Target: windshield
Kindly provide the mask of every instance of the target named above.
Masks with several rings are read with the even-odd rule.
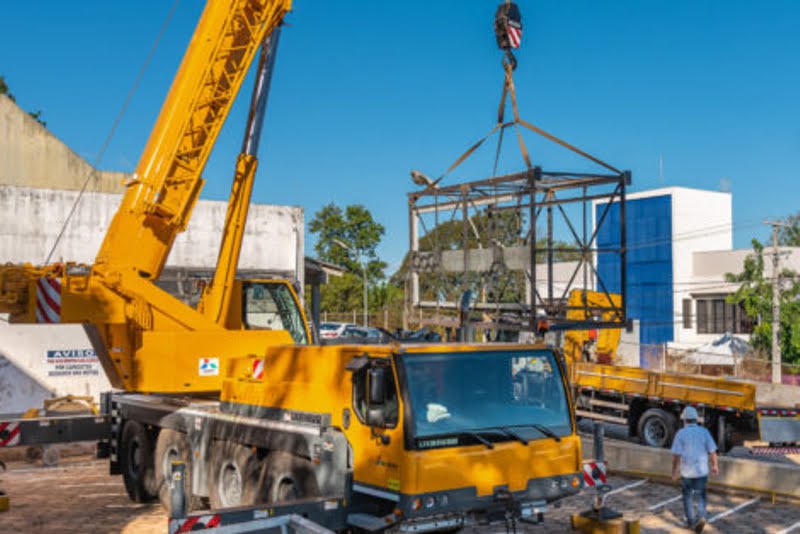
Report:
[[[572,432],[568,403],[559,368],[551,351],[485,351],[468,353],[402,354],[405,383],[411,405],[413,435],[419,447],[451,445],[474,442],[476,431],[483,438],[491,441],[515,439],[529,440],[568,435]],[[429,439],[460,436],[467,439]]]
[[[246,329],[263,330],[287,330],[296,344],[308,344],[308,338],[304,320],[296,301],[288,287],[282,283],[247,282],[244,286],[244,321]]]

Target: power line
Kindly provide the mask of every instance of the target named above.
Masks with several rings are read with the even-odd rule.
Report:
[[[100,163],[137,89],[146,70],[150,63],[157,48],[178,5],[179,0],[175,0],[145,60],[114,121],[110,130],[103,143],[94,161],[92,168],[85,179],[79,192],[45,260],[44,264],[49,264],[51,259],[67,228],[83,196],[93,176],[97,174]]]

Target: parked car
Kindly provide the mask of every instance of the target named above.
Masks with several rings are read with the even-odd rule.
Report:
[[[320,339],[334,339],[340,337],[347,327],[352,327],[357,325],[351,323],[325,322],[320,324]]]
[[[400,332],[398,338],[403,343],[437,343],[442,341],[441,335],[437,331],[429,330],[426,326],[416,331],[404,331]]]
[[[331,344],[383,344],[391,341],[388,337],[383,334],[379,329],[354,325],[348,325],[338,337],[334,338],[328,338],[325,342]]]

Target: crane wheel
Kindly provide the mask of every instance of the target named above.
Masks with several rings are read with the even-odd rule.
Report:
[[[641,416],[638,423],[638,435],[644,444],[651,447],[662,448],[668,447],[672,442],[677,426],[677,421],[675,416],[671,413],[659,408],[652,408],[645,411]]]
[[[212,447],[209,478],[209,500],[212,509],[251,505],[263,502],[261,486],[263,462],[258,456],[257,452],[240,444],[226,441],[217,441]]]
[[[320,492],[314,472],[313,465],[308,459],[298,457],[287,452],[277,451],[272,453],[267,457],[265,484],[267,502],[276,503],[318,496]]]
[[[127,420],[123,426],[120,443],[120,463],[125,487],[129,496],[133,501],[142,503],[151,501],[156,497],[153,455],[153,446],[152,439],[144,426],[136,421]]]
[[[184,494],[186,496],[187,512],[202,508],[202,500],[192,495],[192,459],[191,448],[186,435],[171,429],[162,429],[159,433],[156,443],[154,458],[156,484],[158,489],[158,497],[161,504],[168,514],[171,510],[171,484],[172,462],[181,460],[185,465],[185,472],[183,480]]]

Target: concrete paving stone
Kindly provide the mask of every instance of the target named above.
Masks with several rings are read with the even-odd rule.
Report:
[[[74,534],[88,532],[163,533],[166,525],[166,516],[159,505],[139,505],[128,500],[124,490],[121,477],[108,475],[108,463],[99,459],[56,468],[33,468],[23,463],[10,465],[8,473],[0,473],[0,486],[11,495],[11,510],[3,515],[2,532],[51,532],[59,534]],[[681,500],[670,503],[655,513],[646,510],[651,505],[679,495],[679,488],[675,485],[650,481],[635,488],[612,495],[608,502],[611,507],[625,513],[628,519],[639,519],[642,533],[657,534],[689,531],[683,528],[684,517]],[[706,532],[712,533],[735,532],[766,534],[776,534],[800,520],[800,506],[782,503],[774,505],[765,499],[756,504],[708,526]],[[517,533],[522,534],[570,532],[570,515],[590,508],[594,493],[588,489],[581,494],[562,501],[559,507],[551,506],[545,516],[545,522],[540,525],[517,524]],[[714,515],[752,498],[745,495],[729,495],[709,492],[709,514]],[[501,522],[464,530],[465,534],[506,534],[506,523]],[[621,488],[642,478],[613,476],[609,480],[613,488]]]

